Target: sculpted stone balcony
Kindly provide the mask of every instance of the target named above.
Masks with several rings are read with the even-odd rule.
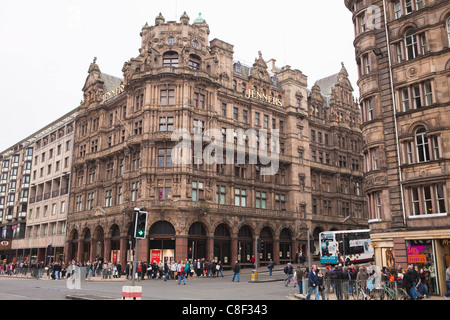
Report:
[[[140,200],[116,206],[108,207],[103,207],[99,206],[92,209],[79,212],[73,212],[68,217],[68,222],[97,218],[101,218],[110,215],[115,215],[119,214],[122,216],[128,208],[140,207],[150,212],[161,210],[161,211],[172,210],[182,210],[186,212],[214,214],[220,215],[229,214],[241,217],[262,217],[276,219],[296,219],[297,217],[294,213],[284,210],[260,209],[249,207],[242,207],[230,205],[223,205],[201,201],[181,200],[172,199],[168,200]]]
[[[204,210],[209,213],[221,213],[225,214],[230,213],[234,215],[243,216],[263,217],[286,218],[294,218],[294,215],[290,212],[283,210],[260,209],[249,207],[243,207],[231,205],[225,205],[213,203],[199,201],[181,200],[152,200],[149,205],[151,209],[159,208],[163,209],[172,208],[174,209],[181,208],[189,210]]]

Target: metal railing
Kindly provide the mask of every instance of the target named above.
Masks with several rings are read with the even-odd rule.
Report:
[[[406,290],[399,286],[397,282],[365,280],[367,281],[345,280],[335,280],[325,279],[318,289],[318,298],[326,300],[409,300],[410,298]],[[306,277],[303,281],[303,295],[307,296],[309,291],[309,282]],[[312,300],[316,299],[315,293],[314,289],[310,294],[310,299]]]

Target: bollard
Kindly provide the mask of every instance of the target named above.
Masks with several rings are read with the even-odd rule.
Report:
[[[122,300],[141,300],[142,296],[142,287],[140,286],[123,286],[122,291]]]
[[[251,280],[253,281],[257,280],[257,270],[253,269],[252,271]]]

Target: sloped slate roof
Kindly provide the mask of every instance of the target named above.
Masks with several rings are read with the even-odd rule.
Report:
[[[103,73],[101,73],[101,77],[104,83],[104,88],[105,92],[108,92],[118,87],[122,84],[122,79],[116,77]]]
[[[247,79],[250,75],[253,69],[254,68],[243,64],[239,61],[236,62],[234,62],[233,66],[233,70],[234,74],[238,75]],[[276,75],[271,75],[271,79],[272,83],[273,86],[279,89],[281,89],[281,84],[280,84]],[[276,71],[279,71],[278,67]]]
[[[330,96],[334,87],[338,82],[339,77],[339,73],[332,75],[322,79],[316,81],[316,84],[320,87],[321,91],[322,94],[326,96]]]

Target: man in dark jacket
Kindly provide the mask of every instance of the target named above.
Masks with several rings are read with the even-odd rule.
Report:
[[[167,260],[164,263],[164,281],[167,281],[168,277],[169,279],[169,274],[170,268],[168,263]]]
[[[342,300],[342,287],[344,278],[344,274],[342,270],[342,268],[339,264],[339,266],[336,266],[331,276],[332,283],[335,289],[336,296],[338,300]]]
[[[403,284],[407,292],[411,298],[413,300],[420,299],[421,297],[414,287],[415,279],[416,274],[411,266],[409,266],[407,271],[405,272],[404,273],[403,280]]]
[[[272,272],[274,267],[274,263],[272,259],[270,259],[269,263],[268,261],[269,276],[272,276]]]
[[[237,282],[240,282],[240,266],[237,260],[235,264],[233,267],[233,271],[234,273],[232,281],[234,282],[236,276],[237,274]]]
[[[313,290],[315,295],[315,300],[319,300],[319,281],[317,273],[317,266],[315,265],[313,265],[308,275],[308,284],[309,282],[308,289],[308,293],[305,299],[310,301],[310,297]]]
[[[284,269],[284,271],[287,277],[286,276],[285,283],[286,288],[292,279],[293,281],[293,275],[294,271],[292,266],[291,263],[288,263]],[[294,288],[295,286],[295,281],[294,283]]]

